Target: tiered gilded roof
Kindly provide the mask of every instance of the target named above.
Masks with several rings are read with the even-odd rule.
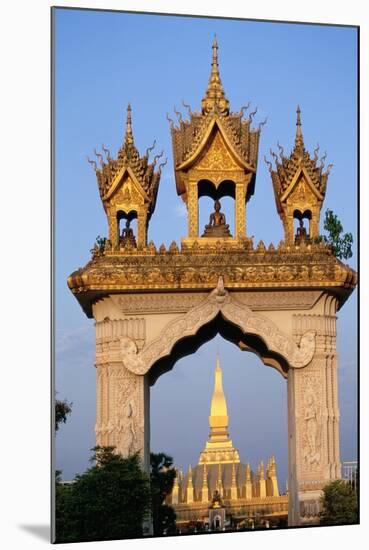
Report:
[[[149,163],[149,154],[154,147],[154,145],[146,150],[145,156],[141,156],[134,143],[132,128],[131,107],[129,104],[127,110],[127,115],[125,137],[116,159],[112,158],[108,149],[103,146],[103,150],[106,156],[104,161],[102,154],[96,153],[99,160],[100,167],[93,161],[88,161],[94,165],[97,177],[99,192],[103,203],[109,195],[116,183],[117,178],[124,173],[124,168],[130,168],[134,176],[146,195],[150,203],[149,215],[153,213],[155,207],[157,194],[163,163],[159,165],[159,169],[155,172],[156,163],[163,153],[155,156],[152,163]]]
[[[319,145],[314,151],[314,157],[311,158],[309,152],[305,149],[301,125],[301,111],[298,106],[297,111],[296,134],[294,146],[290,156],[285,157],[283,147],[278,144],[280,154],[279,158],[272,150],[271,153],[275,161],[275,171],[273,169],[272,163],[267,161],[272,178],[274,190],[278,211],[282,210],[281,209],[280,199],[291,184],[300,168],[304,168],[316,190],[319,194],[322,201],[325,195],[328,177],[332,164],[328,165],[327,170],[324,172],[324,162],[326,154],[322,157],[318,164],[318,157]]]
[[[175,170],[181,169],[196,153],[211,131],[214,120],[220,125],[229,143],[237,156],[252,172],[256,171],[261,123],[258,128],[251,128],[252,120],[257,111],[252,112],[247,119],[243,119],[244,112],[249,107],[243,107],[240,112],[230,112],[228,100],[225,95],[219,72],[217,51],[218,47],[215,37],[212,46],[213,50],[211,72],[207,89],[202,100],[202,112],[192,112],[190,107],[184,104],[188,111],[190,120],[183,120],[182,115],[178,112],[179,122],[178,127],[169,119],[171,123],[171,129]],[[177,192],[181,195],[184,191],[181,186],[181,182],[177,180]]]

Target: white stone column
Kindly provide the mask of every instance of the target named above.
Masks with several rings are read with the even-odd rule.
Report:
[[[289,482],[290,496],[290,519],[291,525],[316,522],[318,518],[321,489],[328,483],[340,477],[339,426],[339,416],[337,386],[336,319],[331,310],[325,315],[294,315],[295,334],[297,339],[307,330],[315,329],[316,333],[316,347],[313,359],[307,366],[299,369],[290,368],[288,376],[289,444],[290,470]]]
[[[109,319],[105,312],[100,312],[96,324],[96,343],[97,399],[96,424],[95,428],[97,445],[106,446],[114,446],[117,452],[125,456],[139,451],[145,471],[149,472],[149,440],[150,434],[149,395],[149,387],[148,374],[139,375],[132,372],[127,368],[131,348],[137,349],[143,346],[145,339],[145,323],[143,318]],[[123,340],[127,344],[122,346]]]
[[[138,451],[141,456],[145,470],[149,471],[149,428],[150,424],[149,413],[149,386],[147,376],[141,376],[133,374],[120,362],[113,362],[109,364],[97,365],[97,416],[95,429],[96,433],[96,444],[103,446],[114,446],[117,452],[125,457]]]

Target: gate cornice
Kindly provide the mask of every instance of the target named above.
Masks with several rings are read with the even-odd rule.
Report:
[[[120,342],[121,358],[125,366],[133,373],[140,375],[146,374],[156,361],[170,354],[176,343],[186,337],[194,336],[202,326],[210,322],[220,313],[227,320],[241,329],[243,333],[256,335],[264,341],[268,351],[277,353],[285,359],[291,368],[302,368],[309,364],[313,357],[315,350],[315,331],[310,330],[302,334],[299,346],[272,321],[265,316],[254,312],[247,306],[237,301],[224,287],[222,277],[219,278],[217,287],[199,304],[166,325],[157,338],[150,342],[139,352],[133,339],[126,337],[122,337]]]

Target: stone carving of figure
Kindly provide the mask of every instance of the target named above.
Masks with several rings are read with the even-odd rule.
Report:
[[[123,421],[119,419],[118,426],[119,439],[121,440],[121,444],[118,447],[123,456],[127,456],[131,454],[135,450],[136,434],[134,422],[134,415],[133,406],[131,402],[129,402],[126,407],[124,412],[124,416]]]
[[[136,247],[136,240],[132,229],[130,226],[130,220],[127,219],[125,228],[123,228],[120,239],[120,242],[121,246],[126,247]]]
[[[304,414],[304,418],[306,429],[307,444],[307,448],[304,457],[310,464],[319,463],[320,458],[320,454],[318,448],[318,424],[316,410],[313,396],[310,392],[306,398],[306,405]]]
[[[133,414],[133,407],[131,402],[129,402],[127,408],[127,413],[128,435],[128,439],[127,446],[128,454],[131,454],[134,450],[134,446],[136,439],[136,435]]]
[[[219,200],[214,201],[214,212],[210,213],[209,223],[205,227],[203,237],[231,237],[229,226],[226,222],[225,214],[221,212],[221,204]]]

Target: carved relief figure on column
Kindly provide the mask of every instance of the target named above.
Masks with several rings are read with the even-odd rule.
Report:
[[[310,464],[319,464],[320,460],[320,453],[318,449],[318,431],[319,427],[317,419],[317,413],[316,406],[313,394],[310,392],[305,395],[305,400],[304,419],[306,431],[307,443],[304,449],[304,460]]]
[[[154,148],[155,144],[147,149],[145,155],[141,156],[135,146],[132,128],[131,107],[128,104],[125,137],[116,159],[112,158],[108,149],[104,146],[105,160],[102,154],[95,152],[99,159],[99,168],[95,162],[91,161],[95,168],[100,196],[107,216],[109,231],[108,247],[114,251],[128,247],[144,247],[147,243],[147,230],[149,221],[155,209],[157,194],[161,173],[161,169],[165,162],[160,164],[156,172],[155,168],[158,160],[162,157],[163,153],[156,155],[151,163],[149,163],[149,153]],[[137,218],[137,235],[135,236],[130,223]],[[126,220],[125,227],[121,231],[119,225],[121,220]]]
[[[328,165],[327,170],[323,172],[326,152],[318,164],[318,157],[319,145],[314,151],[314,157],[311,158],[309,152],[305,149],[302,131],[300,106],[297,110],[296,133],[294,147],[290,156],[286,157],[282,146],[278,142],[279,156],[272,151],[270,151],[275,161],[275,170],[271,162],[267,162],[272,179],[277,210],[283,223],[286,242],[299,244],[303,241],[311,241],[318,237],[320,213],[325,196],[328,177],[332,164]],[[299,225],[295,235],[294,220],[298,221]],[[308,225],[305,228],[304,222]]]

